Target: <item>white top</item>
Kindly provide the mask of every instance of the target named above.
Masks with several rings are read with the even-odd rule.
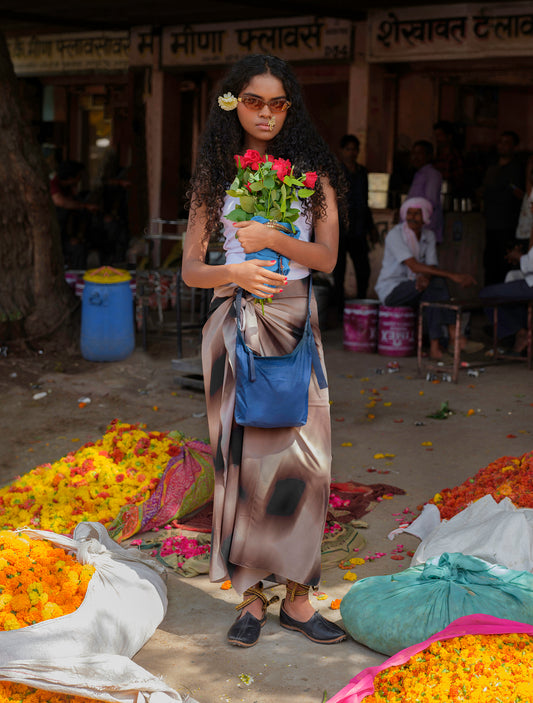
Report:
[[[533,188],[528,196],[526,193],[523,198],[519,219],[515,235],[517,239],[529,239],[531,235],[533,227],[533,214],[531,211],[531,205],[533,202]]]
[[[533,246],[528,252],[521,257],[520,262],[520,269],[529,287],[533,287]]]
[[[385,246],[382,267],[375,285],[375,290],[382,304],[390,293],[401,283],[411,278],[411,272],[408,266],[403,262],[415,256],[406,242],[402,232],[403,223],[399,223],[390,230],[385,239]],[[419,242],[419,253],[416,258],[421,263],[438,266],[435,235],[431,230],[423,228]]]
[[[245,261],[245,253],[238,239],[235,239],[236,229],[232,224],[231,219],[226,219],[226,215],[234,209],[238,203],[238,198],[232,196],[226,195],[222,213],[222,222],[225,240],[223,247],[226,258],[225,264],[241,263]],[[306,220],[305,215],[300,215],[294,224],[299,228],[300,232],[299,239],[303,241],[310,241],[312,227]],[[291,260],[289,273],[287,277],[290,281],[303,278],[309,275],[309,269]],[[298,203],[293,206],[297,207]]]

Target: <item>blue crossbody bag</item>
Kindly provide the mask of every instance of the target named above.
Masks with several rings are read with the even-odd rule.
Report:
[[[241,328],[241,313],[242,289],[238,290],[235,303],[237,324],[236,349],[236,387],[235,420],[238,425],[265,428],[298,427],[306,424],[308,412],[308,396],[311,373],[313,367],[320,388],[327,388],[327,383],[320,360],[310,321],[310,311],[312,288],[311,275],[309,281],[308,304],[307,315],[302,337],[292,352],[282,356],[261,356],[254,353],[245,342]]]

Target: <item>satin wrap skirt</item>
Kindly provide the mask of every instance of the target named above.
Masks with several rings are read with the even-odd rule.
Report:
[[[320,578],[321,545],[328,506],[331,465],[331,431],[328,389],[320,389],[313,371],[310,382],[308,419],[304,427],[267,429],[238,426],[234,421],[236,320],[233,285],[216,288],[209,318],[203,330],[202,358],[210,438],[214,458],[215,480],[210,579],[215,582],[231,579],[233,587],[240,593],[262,579],[283,583],[289,580],[312,586],[318,585]],[[291,352],[301,337],[307,312],[308,278],[289,282],[264,308],[250,295],[243,296],[241,316],[246,343],[257,353],[264,355],[283,355]],[[323,368],[324,364],[316,301],[312,296],[311,321]],[[292,402],[288,388],[287,403]]]

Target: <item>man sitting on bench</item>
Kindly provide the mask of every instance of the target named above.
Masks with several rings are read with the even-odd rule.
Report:
[[[499,311],[498,316],[497,334],[498,340],[514,335],[514,345],[509,355],[524,356],[526,351],[528,343],[527,318],[527,303],[523,301],[533,300],[533,231],[532,233],[529,251],[523,255],[518,245],[508,253],[506,257],[508,262],[520,265],[520,270],[513,270],[508,273],[504,282],[487,286],[480,291],[480,298],[484,300],[502,303],[511,303],[516,300],[516,305],[503,304]],[[487,309],[487,313],[492,320],[492,309]]]
[[[393,227],[385,239],[385,247],[382,267],[375,288],[377,294],[382,304],[393,307],[400,306],[418,307],[421,301],[446,302],[450,297],[445,279],[450,279],[463,287],[467,287],[476,283],[472,275],[447,271],[438,267],[435,234],[424,225],[429,224],[432,211],[432,204],[426,198],[416,197],[407,199],[400,208],[400,223]],[[430,348],[430,358],[439,360],[443,355],[439,342],[444,324],[448,327],[449,338],[453,346],[455,339],[455,312],[449,309],[437,308],[430,308],[426,311]],[[479,350],[483,345],[468,341],[463,336],[460,341],[460,346],[464,351],[472,353]]]

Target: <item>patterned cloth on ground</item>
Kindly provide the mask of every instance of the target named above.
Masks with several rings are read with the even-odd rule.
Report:
[[[212,498],[214,481],[211,447],[200,440],[188,440],[183,445],[178,455],[171,459],[153,494],[142,505],[124,506],[108,529],[110,535],[119,542],[139,532],[146,532],[169,523],[174,519],[180,519],[206,504]]]

